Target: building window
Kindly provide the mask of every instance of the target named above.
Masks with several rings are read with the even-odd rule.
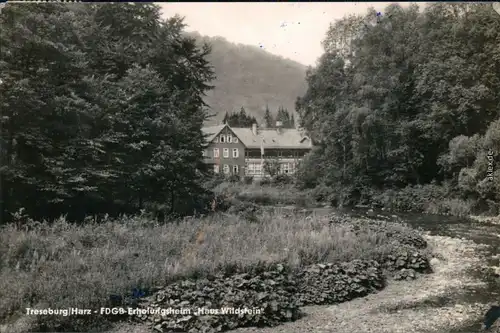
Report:
[[[219,158],[219,150],[218,148],[214,148],[213,150],[213,154],[214,158]]]
[[[217,174],[219,173],[219,165],[215,164],[213,166],[214,173]]]
[[[248,175],[254,174],[255,170],[254,165],[253,163],[249,163],[247,166],[246,170]]]
[[[248,166],[248,173],[251,174],[255,174],[260,172],[261,170],[261,165],[256,163],[249,163]]]
[[[246,168],[246,174],[249,175],[261,175],[262,171],[262,165],[259,163],[248,163],[247,167]]]
[[[236,137],[233,138],[233,143],[238,143],[238,138]]]
[[[228,174],[230,170],[229,165],[225,164],[223,167],[223,170],[225,174]]]
[[[239,173],[239,169],[238,165],[233,165],[233,174],[237,174]]]
[[[239,152],[238,148],[233,148],[232,153],[233,158],[238,158],[239,156]]]
[[[214,142],[214,143],[218,143],[218,137],[215,137]]]
[[[223,148],[223,157],[225,158],[229,158],[229,148]]]
[[[285,163],[283,164],[282,165],[282,172],[286,174],[289,174],[291,171],[290,163]]]
[[[220,135],[220,142],[223,143],[225,142],[225,135]]]
[[[227,136],[227,143],[232,143],[232,136],[233,135],[229,134]]]

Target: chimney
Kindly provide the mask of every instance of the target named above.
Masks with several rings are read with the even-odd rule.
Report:
[[[281,121],[276,121],[276,129],[278,133],[281,133],[282,123]]]
[[[253,124],[252,125],[252,132],[256,137],[257,133],[257,124],[255,123]]]

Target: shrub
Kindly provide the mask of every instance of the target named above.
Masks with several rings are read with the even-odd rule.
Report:
[[[228,182],[235,183],[240,182],[240,180],[241,180],[239,175],[233,174],[229,176],[228,175],[227,180]]]
[[[204,332],[218,332],[246,326],[275,326],[282,322],[295,320],[299,318],[301,314],[298,303],[294,298],[296,282],[283,265],[279,264],[262,272],[256,271],[225,276],[221,274],[193,281],[185,280],[174,283],[162,289],[152,297],[140,306],[146,308],[170,308],[184,310],[189,309],[192,314],[200,308],[214,309],[237,308],[257,309],[258,312],[250,312],[243,315],[233,314],[220,315],[214,314],[201,315],[175,314],[163,317],[155,315],[139,315],[136,319],[149,324],[158,330],[174,330]]]
[[[408,186],[399,190],[387,190],[379,194],[373,195],[373,202],[382,206],[397,211],[408,211],[425,212],[430,205],[447,197],[448,193],[447,188],[433,184],[427,184],[429,185],[417,186]]]
[[[252,176],[245,176],[244,179],[244,184],[249,185],[253,183],[254,181],[254,177]]]
[[[288,185],[293,183],[294,181],[293,177],[287,174],[280,174],[272,178],[272,184],[275,185]]]
[[[434,203],[430,203],[425,210],[426,213],[438,214],[458,216],[464,217],[470,215],[473,211],[475,203],[471,200],[466,201],[461,199],[453,198],[455,199],[443,199],[438,201]]]
[[[259,180],[259,185],[263,186],[270,185],[271,185],[271,179],[267,177],[263,178]]]
[[[310,193],[313,198],[316,202],[329,202],[336,201],[336,192],[333,187],[326,186],[322,184],[312,189]]]
[[[298,273],[298,279],[299,283],[297,296],[301,303],[305,305],[312,304],[321,305],[338,303],[361,297],[378,290],[382,289],[385,285],[385,280],[379,265],[376,261],[370,261],[352,260],[354,261],[337,264],[316,264],[306,268]]]

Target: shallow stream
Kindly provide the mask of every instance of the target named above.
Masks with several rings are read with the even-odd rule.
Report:
[[[471,240],[478,244],[487,245],[478,251],[477,255],[484,259],[484,266],[500,266],[500,226],[492,223],[474,221],[470,219],[450,216],[443,216],[416,214],[397,214],[380,211],[376,211],[370,214],[376,214],[377,218],[382,218],[394,221],[403,220],[414,228],[418,228],[428,232],[432,235],[446,236],[456,238],[463,238]],[[500,278],[490,277],[481,270],[469,272],[486,283],[485,287],[473,287],[456,293],[447,298],[438,300],[432,306],[436,307],[459,303],[500,303]],[[478,332],[481,326],[481,317],[477,322],[446,333],[463,333]],[[366,216],[367,211],[364,209],[356,209],[358,210],[346,211],[349,215],[358,216]]]

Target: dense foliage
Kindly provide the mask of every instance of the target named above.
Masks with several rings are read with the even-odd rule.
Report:
[[[497,157],[500,150],[500,16],[487,4],[460,4],[440,3],[430,5],[421,11],[416,4],[403,8],[396,4],[388,6],[381,18],[373,9],[364,16],[349,16],[332,24],[324,41],[324,53],[317,67],[307,72],[308,92],[296,102],[303,126],[307,128],[318,145],[317,149],[303,164],[299,175],[303,187],[329,187],[344,204],[371,200],[381,192],[390,189],[395,193],[407,186],[418,189],[440,187],[445,193],[439,196],[474,202],[472,208],[498,210],[500,199],[500,167]]]
[[[257,122],[256,118],[252,116],[247,114],[243,106],[240,110],[239,112],[226,112],[223,119],[223,124],[227,123],[229,126],[234,127],[251,127],[254,123],[258,123]]]
[[[281,128],[295,128],[295,119],[294,114],[290,112],[284,106],[279,106],[275,115],[271,112],[267,104],[266,107],[263,119],[263,124],[268,128],[272,128],[276,127],[276,122],[281,121]]]
[[[203,99],[204,93],[212,87],[207,85],[214,77],[206,58],[210,51],[209,46],[197,47],[195,40],[184,36],[182,19],[175,17],[163,22],[156,4],[93,4],[79,5],[55,4],[7,5],[0,13],[1,72],[0,97],[2,112],[1,152],[2,204],[3,221],[7,220],[12,212],[24,207],[30,216],[47,218],[64,213],[75,219],[90,214],[135,212],[150,205],[163,212],[183,213],[193,209],[196,200],[203,191],[200,182],[204,171],[201,157],[204,140],[201,129],[206,116]]]

